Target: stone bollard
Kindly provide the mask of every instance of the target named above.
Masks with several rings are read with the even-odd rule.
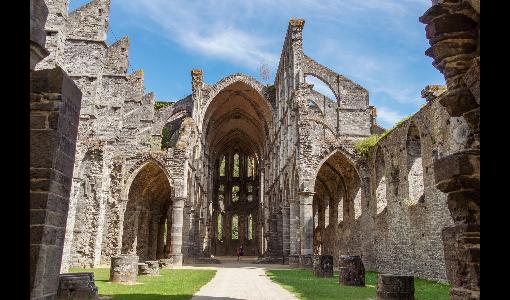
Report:
[[[341,255],[339,265],[339,285],[358,286],[365,286],[365,271],[363,263],[360,256],[354,255],[356,256],[346,255]]]
[[[94,274],[91,272],[85,272],[81,273],[67,273],[59,275],[59,285],[57,295],[57,300],[69,300],[73,299],[80,300],[94,300],[98,299],[98,290],[95,285],[94,278]]]
[[[313,266],[312,255],[301,255],[299,258],[299,263],[301,268],[313,268]]]
[[[299,268],[299,255],[289,255],[289,267],[292,268]]]
[[[159,275],[159,261],[147,261],[144,263],[139,263],[138,266],[138,274],[141,275],[146,275],[155,276]]]
[[[395,299],[402,300],[414,300],[414,276],[408,276],[388,274],[378,274],[377,289],[377,300],[391,300]]]
[[[162,269],[168,269],[173,267],[173,259],[171,258],[167,258],[165,259],[161,259],[157,262],[159,262],[159,267]]]
[[[123,283],[136,283],[138,271],[138,261],[139,257],[132,255],[120,255],[111,258],[110,277],[110,282]]]
[[[316,277],[333,277],[333,256],[329,255],[314,255],[313,258],[313,272]]]

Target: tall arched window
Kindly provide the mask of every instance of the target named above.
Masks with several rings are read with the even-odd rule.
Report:
[[[239,167],[240,167],[239,158],[239,154],[237,153],[235,153],[233,158],[233,177],[239,177],[240,172]]]
[[[223,217],[221,213],[219,213],[217,219],[217,238],[218,240],[222,240],[223,236]]]
[[[225,156],[223,156],[221,161],[220,164],[219,171],[220,169],[219,173],[220,171],[220,176],[225,176],[225,172],[226,162]]]
[[[234,185],[233,187],[232,185],[232,202],[234,203],[238,201],[239,201],[239,193],[240,189],[238,185]]]
[[[248,240],[252,240],[253,238],[253,223],[252,214],[249,214],[248,219]]]
[[[386,172],[385,167],[384,154],[381,148],[379,148],[376,153],[375,172],[376,170],[376,196],[377,214],[381,213],[387,205],[386,190]]]
[[[238,217],[235,213],[232,218],[232,231],[231,238],[234,240],[238,240],[239,238],[239,222]]]
[[[343,206],[344,208],[344,189],[343,184],[341,184],[338,186],[337,193],[338,197],[337,198],[337,207],[338,219],[338,223],[339,223],[343,221],[344,211]]]
[[[420,134],[418,129],[414,123],[411,123],[408,133],[407,138],[406,146],[407,150],[407,160],[408,172],[407,177],[409,196],[407,200],[407,204],[411,205],[415,204],[419,202],[424,202],[424,187],[423,172],[421,150],[421,143]]]
[[[254,177],[254,167],[255,169],[254,162],[254,158],[250,156],[248,159],[248,163],[247,172],[248,172],[247,176],[250,177]]]

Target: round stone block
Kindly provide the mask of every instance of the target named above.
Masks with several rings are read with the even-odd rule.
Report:
[[[365,286],[365,271],[363,263],[360,256],[354,255],[341,255],[339,263],[339,285],[358,286]]]
[[[57,300],[65,300],[69,299],[84,300],[93,300],[97,299],[98,295],[98,290],[95,285],[94,278],[94,274],[91,272],[83,272],[81,273],[68,273],[59,275],[59,285],[57,295]]]
[[[139,263],[138,266],[138,274],[141,275],[145,275],[154,276],[159,275],[159,261],[147,261],[144,263]]]
[[[414,277],[410,276],[387,274],[378,274],[377,289],[377,300],[390,300],[394,299],[405,300],[414,300]]]
[[[314,255],[313,258],[313,272],[316,277],[332,277],[333,275],[333,256],[329,255]]]
[[[111,258],[110,277],[110,282],[125,283],[136,283],[137,276],[138,272],[138,261],[139,257],[132,255],[120,255]]]

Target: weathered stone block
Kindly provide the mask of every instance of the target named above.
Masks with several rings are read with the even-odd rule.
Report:
[[[159,261],[147,261],[144,263],[138,263],[138,275],[147,275],[154,276],[159,275]]]
[[[388,274],[378,274],[377,291],[377,300],[414,300],[414,276],[408,276]]]
[[[294,268],[299,268],[299,256],[297,255],[290,255],[289,258],[289,267]]]
[[[137,278],[138,270],[138,256],[130,255],[121,255],[111,258],[110,277],[110,282],[127,283],[135,283]]]
[[[312,269],[313,268],[313,264],[312,255],[300,255],[299,260],[300,260],[299,263],[300,267],[304,268],[308,268]]]
[[[333,256],[329,255],[314,255],[313,258],[313,272],[316,277],[333,277]]]
[[[341,254],[339,264],[339,285],[358,286],[365,286],[365,269],[362,261],[360,256],[342,255]]]
[[[57,300],[94,300],[98,299],[98,290],[95,285],[94,278],[94,273],[90,272],[85,272],[81,273],[72,273],[60,274],[59,279],[59,284],[57,296]]]

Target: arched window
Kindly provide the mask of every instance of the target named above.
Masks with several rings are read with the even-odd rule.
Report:
[[[235,153],[234,156],[233,173],[233,177],[239,177],[239,154],[237,153]]]
[[[248,240],[252,240],[253,238],[253,223],[252,214],[249,214],[248,219]]]
[[[217,219],[217,238],[218,240],[222,240],[223,236],[223,217],[221,213],[219,213]]]
[[[358,188],[356,195],[354,199],[354,207],[355,219],[357,219],[361,216],[362,212],[361,201],[361,188]]]
[[[329,200],[329,196],[326,196],[324,202],[325,207],[324,212],[324,224],[325,228],[329,226],[330,209]]]
[[[238,201],[239,201],[239,193],[240,189],[238,185],[234,185],[233,187],[232,185],[232,202],[234,203]]]
[[[387,205],[386,190],[386,172],[385,167],[384,154],[381,148],[379,148],[376,153],[375,171],[376,173],[376,196],[377,214],[381,213]]]
[[[239,228],[239,222],[238,217],[235,213],[232,218],[232,231],[231,238],[234,240],[238,240],[239,238],[238,230]]]
[[[254,158],[250,156],[248,159],[248,163],[247,172],[248,172],[247,176],[250,177],[254,177]]]
[[[406,146],[407,150],[407,160],[408,172],[407,177],[409,196],[407,200],[407,204],[411,205],[415,204],[419,202],[424,202],[424,187],[423,172],[421,150],[421,145],[420,134],[418,129],[414,123],[411,123],[408,133],[407,138]]]
[[[325,82],[318,78],[312,75],[306,75],[305,78],[305,82],[310,83],[308,84],[313,84],[313,90],[314,90],[331,99],[335,101],[336,97],[333,91]]]
[[[343,221],[344,209],[343,210],[344,204],[344,189],[342,184],[338,186],[337,196],[338,194],[337,203],[338,220],[338,224]]]
[[[220,164],[219,170],[220,176],[225,176],[225,171],[226,161],[225,156],[223,156],[221,161]]]

